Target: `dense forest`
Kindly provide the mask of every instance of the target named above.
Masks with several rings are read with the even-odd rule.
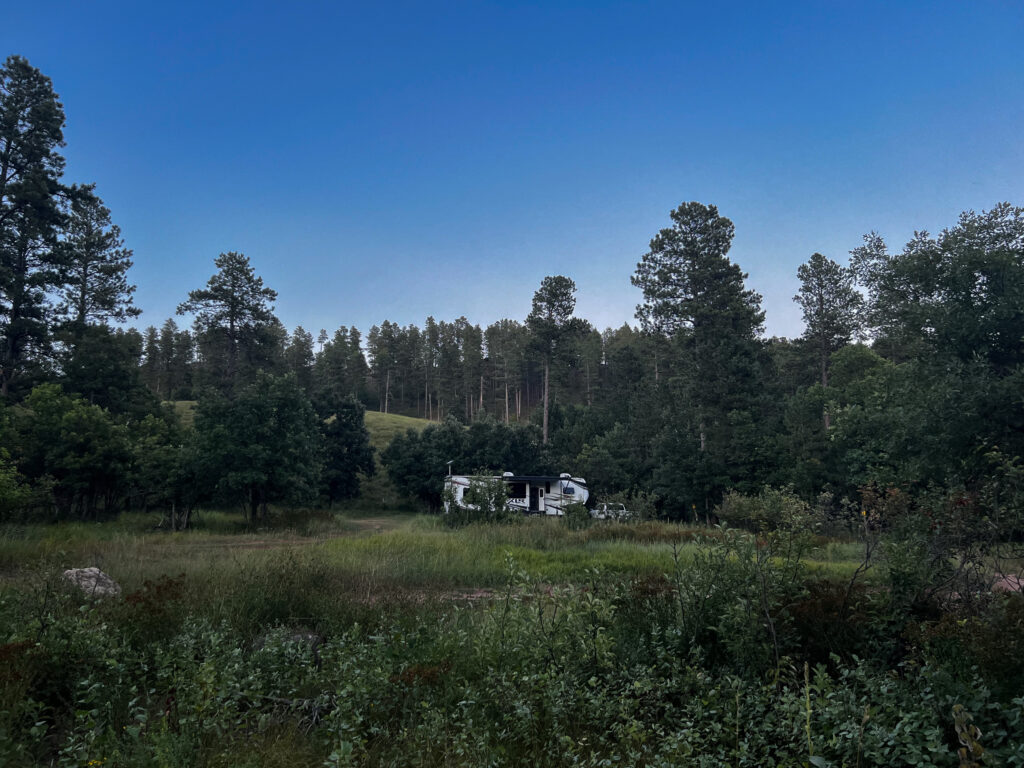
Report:
[[[323,504],[358,494],[359,476],[375,470],[361,415],[365,409],[422,417],[438,424],[398,438],[380,457],[399,489],[430,504],[438,502],[438,478],[450,460],[461,470],[569,471],[586,477],[596,493],[644,497],[668,518],[708,519],[725,495],[782,487],[834,514],[872,489],[898,488],[913,495],[950,498],[982,514],[1006,488],[992,479],[1021,473],[1024,426],[1024,210],[1005,203],[963,215],[936,236],[920,231],[901,249],[890,249],[878,233],[867,234],[845,264],[815,252],[797,271],[805,331],[798,339],[765,338],[761,298],[729,255],[734,225],[711,204],[683,203],[654,237],[631,278],[643,295],[636,324],[602,330],[574,314],[576,289],[570,275],[542,279],[529,315],[476,326],[463,317],[403,326],[385,319],[370,329],[287,330],[273,312],[277,293],[263,283],[245,254],[219,254],[207,282],[183,297],[177,315],[140,332],[129,274],[133,257],[93,185],[68,183],[63,174],[63,110],[48,78],[15,55],[0,69],[0,396],[0,486],[2,514],[10,518],[101,517],[126,508],[169,509],[175,526],[199,503],[239,505],[256,520],[273,504]]]

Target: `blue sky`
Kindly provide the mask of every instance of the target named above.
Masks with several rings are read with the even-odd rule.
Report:
[[[160,324],[191,289],[205,284],[219,251],[242,250],[279,297],[277,312],[286,325],[316,330],[389,321],[421,324],[428,314],[486,324],[501,317],[526,318],[533,292],[545,274],[567,274],[579,285],[577,313],[601,327],[631,321],[639,293],[628,281],[651,236],[668,222],[668,211],[688,199],[714,204],[737,225],[732,257],[750,276],[748,284],[763,294],[769,334],[799,336],[795,269],[816,250],[841,261],[870,229],[899,246],[917,229],[940,230],[966,208],[983,209],[1003,200],[1024,205],[1024,4],[1013,2],[854,3],[822,1],[807,3],[231,3],[21,3],[4,9],[0,51],[24,55],[52,79],[67,111],[67,180],[96,183],[135,254],[134,280],[143,324]]]

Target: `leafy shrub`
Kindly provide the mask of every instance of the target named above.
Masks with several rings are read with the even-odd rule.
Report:
[[[810,509],[808,504],[787,489],[777,489],[766,487],[756,496],[742,494],[734,491],[727,493],[715,511],[717,517],[728,524],[756,531],[773,530],[785,525],[792,525],[798,522],[806,523]]]
[[[594,521],[584,503],[574,502],[563,506],[563,518],[566,525],[570,530],[581,530],[590,526]]]
[[[508,502],[508,487],[502,478],[481,475],[470,478],[469,486],[464,492],[461,502],[457,501],[450,488],[446,488],[444,498],[446,509],[444,516],[445,523],[451,527],[459,527],[474,523],[508,523],[519,520],[520,515],[511,508]]]

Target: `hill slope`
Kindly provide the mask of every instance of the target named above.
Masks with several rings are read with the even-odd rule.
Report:
[[[409,429],[420,431],[433,422],[428,420],[393,414],[387,414],[368,410],[365,415],[365,424],[370,434],[370,441],[374,451],[377,470],[373,477],[361,479],[361,493],[357,503],[361,507],[371,507],[377,510],[391,510],[401,507],[404,501],[396,491],[380,461],[380,454],[395,436],[403,434]]]
[[[396,435],[403,434],[410,428],[420,431],[433,422],[424,419],[392,414],[387,414],[375,411],[366,411],[365,416],[365,424],[370,433],[370,441],[375,450],[382,451]]]

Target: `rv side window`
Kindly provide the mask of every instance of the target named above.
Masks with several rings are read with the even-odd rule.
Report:
[[[567,495],[571,495],[574,494],[574,487],[570,486],[567,485],[564,489],[564,493]]]
[[[545,493],[550,493],[551,489],[551,485],[549,480],[545,484]]]
[[[508,494],[510,498],[526,498],[526,487],[525,483],[511,483],[508,488]]]

